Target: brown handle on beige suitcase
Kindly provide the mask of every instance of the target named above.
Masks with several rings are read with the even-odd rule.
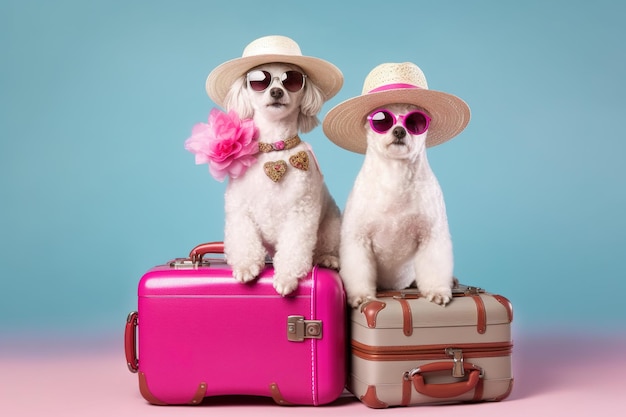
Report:
[[[475,388],[479,382],[482,375],[482,370],[478,367],[470,363],[464,363],[463,368],[468,374],[468,379],[464,381],[451,383],[439,384],[427,384],[422,375],[424,373],[452,370],[455,365],[453,362],[436,362],[427,364],[413,370],[409,374],[409,378],[413,380],[413,385],[417,392],[435,398],[452,398],[463,394]]]

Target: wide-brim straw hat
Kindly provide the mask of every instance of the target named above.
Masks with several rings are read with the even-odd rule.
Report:
[[[225,62],[214,69],[206,79],[206,90],[209,96],[214,102],[223,107],[226,94],[236,79],[243,76],[251,69],[257,66],[268,63],[285,63],[297,65],[304,71],[308,78],[322,90],[325,101],[330,100],[341,89],[344,80],[342,72],[334,65],[329,62],[319,58],[307,56],[303,56],[299,45],[293,40],[285,36],[272,35],[256,39],[246,46],[241,57]]]
[[[424,110],[432,119],[427,132],[426,146],[431,147],[447,141],[460,133],[470,121],[470,110],[468,105],[461,99],[451,94],[428,89],[426,78],[421,69],[413,63],[404,63],[385,63],[377,66],[366,77],[361,95],[347,100],[337,105],[329,111],[323,121],[323,131],[330,140],[341,147],[356,153],[365,153],[367,148],[366,129],[367,116],[376,109],[391,104],[413,104]]]

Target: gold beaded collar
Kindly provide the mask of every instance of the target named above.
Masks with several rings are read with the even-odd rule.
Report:
[[[294,137],[287,139],[283,141],[279,141],[272,143],[266,143],[260,142],[258,143],[260,152],[266,153],[274,151],[278,151],[287,150],[293,148],[302,142],[298,135],[294,136]]]

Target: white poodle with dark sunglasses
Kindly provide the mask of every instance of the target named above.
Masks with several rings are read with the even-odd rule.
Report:
[[[278,54],[284,54],[284,60],[293,63],[265,62],[251,67],[231,81],[223,99],[224,108],[237,112],[241,119],[252,118],[258,131],[259,151],[256,162],[240,177],[229,180],[225,195],[225,226],[224,247],[227,263],[232,266],[234,278],[243,283],[253,281],[264,267],[267,255],[272,257],[274,269],[273,286],[283,296],[292,293],[298,286],[299,280],[307,275],[314,264],[339,269],[340,210],[329,192],[310,146],[301,140],[297,133],[311,131],[319,122],[317,116],[325,101],[339,90],[343,81],[341,73],[331,64],[324,62],[326,70],[331,67],[335,85],[321,87],[316,83],[324,74],[310,73],[292,62],[306,64],[312,60],[322,60],[300,56],[299,50],[282,51],[286,48],[298,48],[296,43],[285,37],[267,37],[254,42],[275,42],[272,60]],[[257,63],[264,61],[264,54],[268,53],[267,45],[258,48],[261,54],[250,53],[252,42],[237,65],[241,68],[249,62]],[[211,74],[206,84],[210,94]],[[314,66],[310,71],[322,71]]]
[[[428,162],[426,148],[448,139],[466,124],[470,113],[458,102],[459,110],[438,109],[436,92],[426,88],[424,75],[412,64],[385,64],[374,69],[368,76],[362,95],[342,103],[330,111],[324,121],[324,131],[331,140],[348,150],[366,154],[346,204],[342,222],[340,253],[342,277],[350,306],[355,307],[375,296],[378,290],[401,290],[415,285],[424,297],[437,304],[445,305],[452,300],[453,274],[453,251],[442,190]],[[445,126],[441,111],[447,111],[450,126]],[[350,129],[363,133],[365,140],[348,133]],[[433,133],[433,142],[428,141]]]

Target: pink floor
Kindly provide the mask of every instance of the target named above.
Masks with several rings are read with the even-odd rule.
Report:
[[[318,416],[327,415],[360,416],[372,415],[415,416],[541,416],[548,415],[593,416],[605,409],[621,410],[626,408],[626,335],[614,336],[587,336],[560,334],[547,336],[517,337],[513,359],[514,366],[515,388],[507,400],[497,403],[468,404],[440,406],[424,406],[379,410],[369,409],[347,393],[333,404],[321,407],[282,407],[265,398],[242,398],[236,397],[207,399],[201,406],[153,406],[146,403],[139,393],[136,375],[129,373],[126,367],[121,339],[118,345],[108,341],[98,348],[90,344],[80,348],[66,349],[57,344],[48,349],[44,347],[21,347],[17,344],[2,348],[0,352],[0,416],[104,416],[108,417],[173,416],[232,416],[252,412],[254,416]]]

